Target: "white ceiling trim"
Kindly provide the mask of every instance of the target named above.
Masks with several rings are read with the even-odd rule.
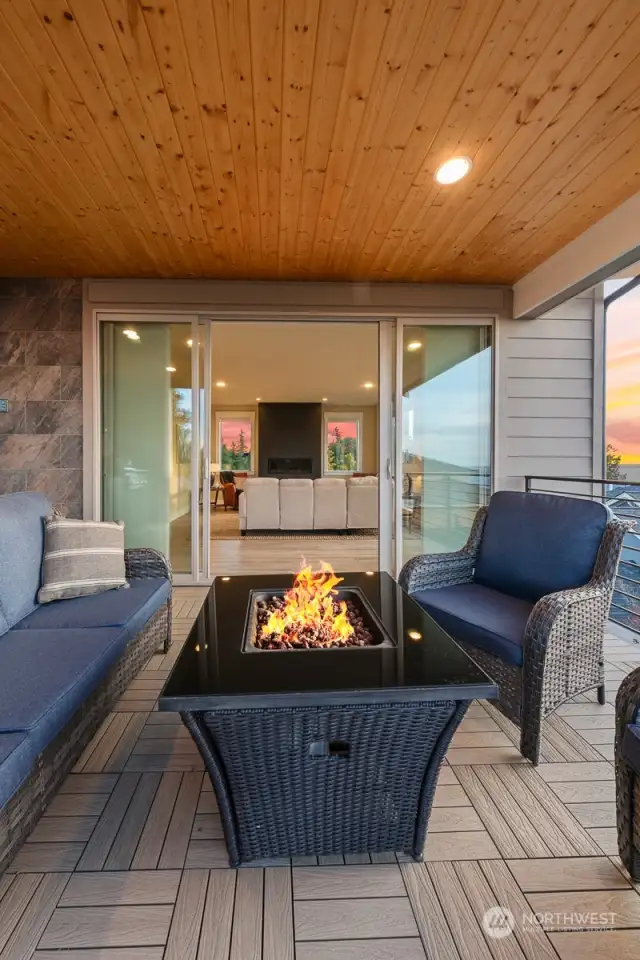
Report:
[[[640,193],[637,193],[529,273],[514,285],[514,319],[534,318],[609,277],[640,259]]]

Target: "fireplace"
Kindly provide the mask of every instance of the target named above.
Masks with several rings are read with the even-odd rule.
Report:
[[[301,457],[269,457],[267,460],[267,475],[273,477],[298,477],[305,478],[311,476],[313,471],[313,462],[311,458]]]

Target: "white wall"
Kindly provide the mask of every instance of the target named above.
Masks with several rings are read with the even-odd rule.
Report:
[[[497,332],[497,361],[496,488],[524,489],[524,478],[527,474],[589,478],[599,476],[601,468],[597,451],[601,449],[604,408],[602,368],[603,348],[602,321],[598,298],[593,290],[572,299],[534,320],[499,320]],[[545,483],[547,488],[558,488],[555,484]]]

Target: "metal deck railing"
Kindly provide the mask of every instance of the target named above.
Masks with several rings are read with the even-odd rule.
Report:
[[[527,492],[541,492],[592,499],[606,504],[616,516],[634,524],[633,529],[625,536],[619,569],[615,587],[610,615],[612,621],[640,634],[640,482],[628,482],[624,480],[558,477],[554,476],[530,476],[525,476],[525,488]]]

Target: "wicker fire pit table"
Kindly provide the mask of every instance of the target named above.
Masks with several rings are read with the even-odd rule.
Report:
[[[289,575],[261,575],[216,579],[160,696],[159,710],[179,712],[200,751],[217,797],[231,866],[296,856],[405,852],[421,860],[438,771],[454,733],[473,698],[496,698],[497,686],[441,628],[386,574],[344,573],[333,602],[356,626],[349,638],[328,647],[281,647],[289,634],[269,635],[271,613],[285,610],[284,598],[293,581]]]

